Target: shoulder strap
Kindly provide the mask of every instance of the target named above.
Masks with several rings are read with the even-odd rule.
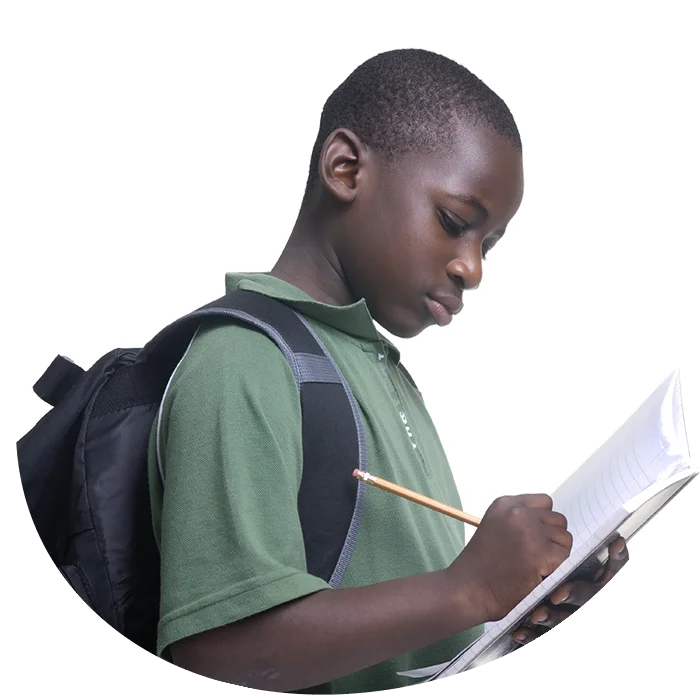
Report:
[[[228,318],[246,323],[268,335],[277,345],[290,365],[300,391],[302,422],[303,471],[298,498],[299,513],[306,551],[308,571],[335,586],[340,585],[355,543],[364,501],[365,484],[352,478],[353,469],[366,467],[366,457],[363,426],[355,398],[335,362],[302,315],[280,301],[257,293],[239,290],[229,294],[191,313],[167,327],[143,348],[141,360],[163,355],[184,355],[188,344],[200,323],[208,318]]]

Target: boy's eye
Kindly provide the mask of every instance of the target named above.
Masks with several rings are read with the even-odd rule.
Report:
[[[446,232],[451,236],[458,237],[465,235],[469,228],[469,224],[450,212],[439,208],[438,215],[441,223]]]
[[[469,224],[459,224],[448,214],[443,211],[439,211],[440,220],[442,223],[443,227],[451,236],[455,236],[457,238],[464,236],[469,229]],[[486,254],[492,247],[485,242],[481,245],[481,259],[486,261]]]

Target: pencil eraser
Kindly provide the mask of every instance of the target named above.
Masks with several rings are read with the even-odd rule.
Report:
[[[355,469],[353,472],[353,477],[357,479],[359,477],[360,471],[359,469]]]

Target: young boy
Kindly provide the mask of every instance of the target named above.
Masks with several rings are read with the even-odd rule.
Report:
[[[155,530],[162,557],[162,598],[157,651],[184,668],[222,681],[269,690],[344,693],[385,689],[413,682],[396,672],[446,661],[478,635],[484,622],[501,618],[569,555],[572,539],[548,495],[501,497],[490,506],[466,548],[462,523],[382,492],[368,493],[354,553],[338,589],[307,572],[297,506],[302,461],[299,394],[287,361],[269,338],[245,326],[227,323],[202,327],[173,378],[164,406],[160,434],[153,431],[149,457]],[[499,241],[520,205],[523,189],[521,142],[514,120],[504,102],[464,67],[428,51],[408,50],[382,53],[360,66],[335,90],[324,107],[304,199],[287,245],[270,274],[229,274],[226,288],[251,290],[280,299],[302,313],[333,356],[357,400],[365,432],[369,471],[458,508],[461,504],[442,448],[423,401],[399,363],[399,352],[377,332],[372,319],[396,337],[411,338],[432,324],[446,326],[461,309],[463,292],[481,284],[483,255]],[[515,633],[523,643],[557,623],[590,598],[627,560],[624,541],[618,540],[596,582],[568,583],[531,616],[538,628]],[[156,438],[159,442],[164,487],[157,476]],[[276,223],[261,211],[261,230]],[[476,365],[466,356],[464,372]]]

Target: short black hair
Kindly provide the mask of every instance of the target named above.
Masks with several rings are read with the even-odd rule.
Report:
[[[401,49],[380,53],[361,64],[331,94],[323,107],[318,135],[312,151],[307,189],[318,179],[318,162],[325,139],[337,128],[349,128],[366,144],[380,153],[389,163],[411,152],[433,152],[448,149],[455,119],[460,118],[488,124],[499,134],[522,151],[520,136],[511,112],[503,100],[465,67],[439,54],[420,49]]]

